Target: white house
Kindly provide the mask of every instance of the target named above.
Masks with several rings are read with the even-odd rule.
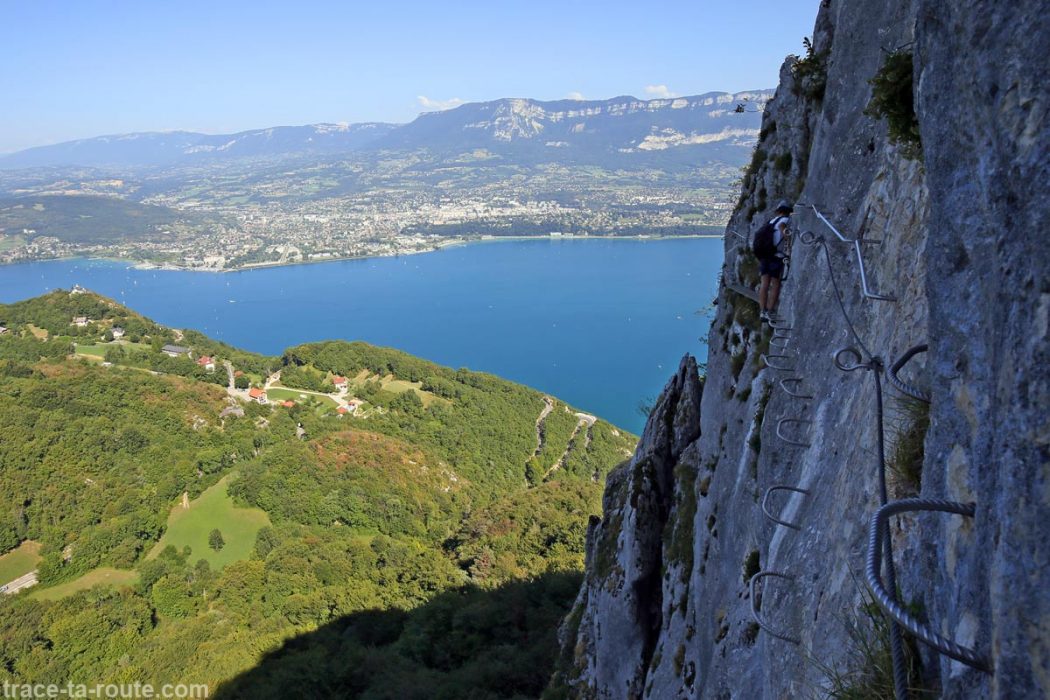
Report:
[[[171,357],[188,356],[190,352],[189,348],[182,346],[167,344],[162,347],[162,352]]]

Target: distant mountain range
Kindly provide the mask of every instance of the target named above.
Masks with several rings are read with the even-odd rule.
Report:
[[[466,104],[446,111],[425,113],[406,125],[382,123],[326,124],[269,128],[224,135],[210,135],[183,131],[110,135],[33,148],[0,157],[0,170],[40,167],[113,167],[158,168],[259,158],[274,159],[305,156],[330,157],[362,151],[412,151],[423,149],[442,155],[481,150],[525,160],[608,161],[633,156],[657,156],[656,160],[678,160],[675,156],[688,152],[695,163],[698,148],[716,154],[726,146],[751,145],[757,134],[761,118],[758,107],[773,95],[771,89],[736,93],[714,92],[702,95],[670,99],[640,100],[629,95],[606,100],[578,100],[543,101],[513,98]]]
[[[353,151],[386,135],[399,126],[393,124],[364,123],[352,125],[328,124],[268,128],[231,134],[213,135],[182,131],[138,133],[102,136],[27,149],[0,158],[0,169],[71,166],[86,167],[159,167],[198,162],[257,157],[270,157],[297,154],[327,154]]]

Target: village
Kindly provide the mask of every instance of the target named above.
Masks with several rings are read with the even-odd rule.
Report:
[[[353,415],[368,417],[362,409],[366,402],[353,394],[351,388],[373,378],[365,371],[352,381],[346,377],[329,373],[326,378],[335,389],[329,393],[287,386],[281,383],[281,370],[276,371],[260,379],[236,368],[231,361],[211,355],[196,352],[191,347],[174,344],[164,344],[160,351],[169,358],[190,360],[201,370],[208,373],[224,371],[227,377],[224,387],[228,395],[237,401],[254,403],[290,409],[300,404],[310,406],[322,414],[333,412],[338,416]],[[134,347],[133,343],[124,339],[126,334],[123,328],[114,325],[108,333],[113,339],[91,344],[74,344],[76,356],[91,360],[98,360],[103,367],[110,367],[119,364],[106,359],[106,350],[115,347]],[[74,317],[72,325],[84,326],[93,321],[85,317]],[[383,410],[373,406],[371,410]],[[164,372],[152,371],[156,375]]]
[[[391,376],[377,377],[364,370],[352,378],[329,372],[324,374],[319,383],[331,387],[331,391],[319,391],[282,383],[282,370],[277,370],[265,375],[239,369],[228,359],[198,351],[190,345],[184,345],[182,331],[173,330],[174,342],[159,346],[159,353],[166,357],[183,362],[173,366],[174,374],[184,375],[186,368],[209,375],[224,371],[226,380],[210,379],[211,383],[223,385],[232,402],[223,415],[243,413],[237,402],[252,403],[288,409],[300,406],[311,408],[320,415],[330,414],[366,418],[374,412],[383,412],[382,407],[373,406],[354,393],[367,382],[377,382],[379,386],[392,392],[416,391],[425,404],[434,397],[413,383],[400,381]],[[79,315],[71,318],[70,326],[82,329],[97,323],[96,330],[102,330],[98,339],[92,343],[74,342],[72,347],[74,356],[88,361],[97,362],[103,367],[119,366],[133,369],[147,369],[125,359],[156,349],[139,338],[130,338],[125,328],[119,325],[107,325],[106,321]],[[77,285],[70,294],[76,295],[87,291]],[[164,370],[148,369],[153,374],[166,374]],[[9,329],[0,324],[0,334],[7,333]]]

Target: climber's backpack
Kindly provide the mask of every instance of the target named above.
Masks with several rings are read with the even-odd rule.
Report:
[[[754,236],[753,247],[753,252],[756,257],[760,259],[770,259],[776,257],[777,251],[777,247],[774,242],[775,234],[775,224],[781,217],[775,217],[760,227]]]

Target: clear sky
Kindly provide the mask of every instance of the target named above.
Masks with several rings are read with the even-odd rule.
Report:
[[[102,134],[178,129],[220,133],[272,126],[321,122],[408,121],[421,112],[456,104],[511,96],[553,99],[576,96],[599,99],[626,94],[642,97],[775,87],[780,63],[787,54],[801,52],[801,38],[811,34],[819,0],[532,1],[496,0],[321,2],[308,0],[110,1],[29,0],[0,6],[0,152]]]

